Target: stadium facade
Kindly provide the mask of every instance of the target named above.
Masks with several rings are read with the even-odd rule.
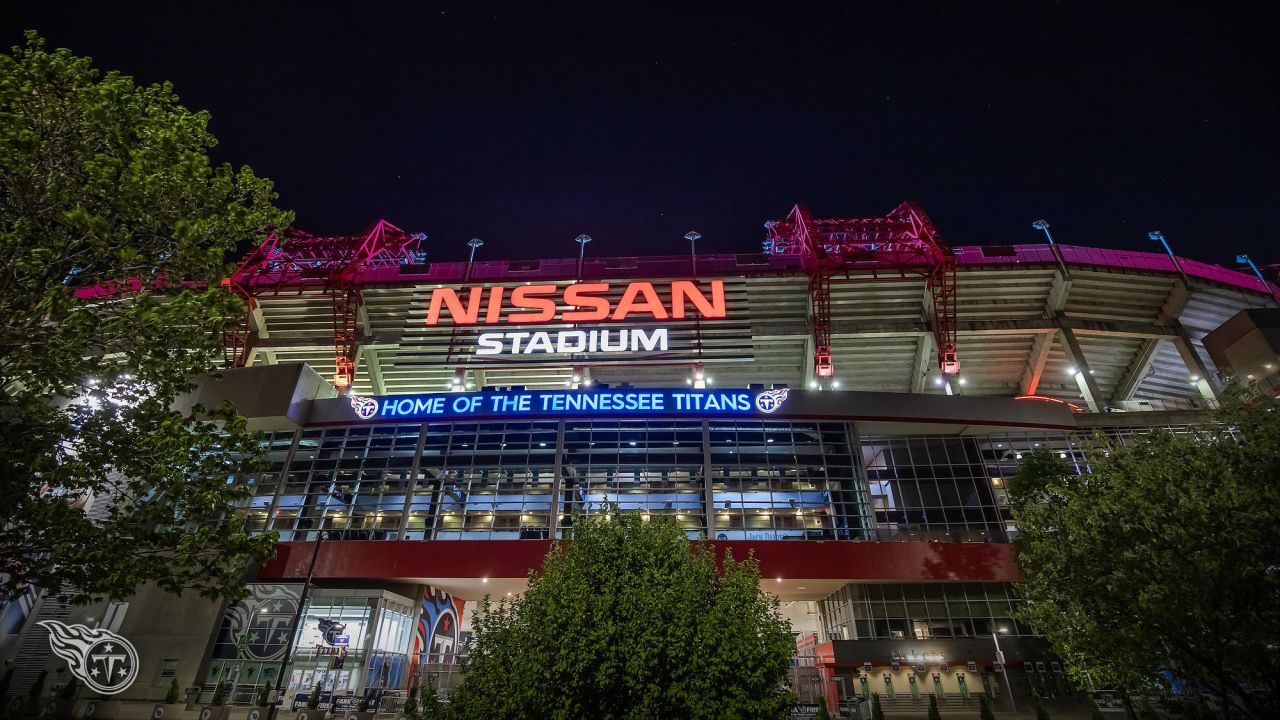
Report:
[[[1161,254],[1054,245],[975,246],[946,249],[954,289],[940,293],[937,275],[865,255],[816,280],[814,263],[775,244],[766,254],[427,263],[416,260],[363,269],[347,378],[334,347],[336,300],[323,282],[255,293],[238,367],[202,384],[195,401],[232,400],[266,436],[271,469],[237,480],[254,488],[244,509],[254,530],[279,533],[279,556],[247,578],[249,597],[227,606],[143,590],[131,601],[73,609],[36,594],[7,608],[3,653],[15,669],[10,693],[24,693],[41,670],[66,667],[50,650],[43,620],[109,628],[137,647],[137,680],[94,712],[146,717],[176,679],[193,707],[226,683],[233,701],[250,704],[263,686],[287,685],[286,706],[321,682],[341,696],[405,688],[416,671],[447,687],[478,598],[519,593],[551,543],[566,536],[575,513],[596,513],[607,505],[676,520],[692,537],[760,559],[764,589],[779,596],[797,631],[796,689],[804,700],[824,693],[830,703],[879,692],[891,709],[913,709],[931,693],[963,705],[984,692],[1003,704],[1032,692],[1051,697],[1075,694],[1057,657],[1014,616],[1019,600],[1005,485],[1025,452],[1044,447],[1079,466],[1081,439],[1096,430],[1119,436],[1193,422],[1214,403],[1223,371],[1275,384],[1275,344],[1232,355],[1274,322],[1275,288],[1256,276]],[[1216,349],[1212,332],[1235,327]]]

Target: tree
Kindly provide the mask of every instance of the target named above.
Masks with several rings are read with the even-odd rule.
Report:
[[[249,491],[227,482],[227,477],[260,467],[259,440],[229,408],[176,410],[172,402],[221,359],[221,332],[228,319],[243,315],[237,300],[218,286],[232,253],[291,221],[289,215],[273,207],[273,186],[247,169],[213,165],[206,153],[216,142],[207,129],[208,114],[183,108],[169,84],[141,86],[117,72],[100,72],[68,50],[47,51],[38,35],[28,32],[26,44],[0,56],[0,370],[0,460],[3,507],[0,511],[0,593],[12,597],[33,584],[75,600],[127,596],[146,581],[172,592],[192,589],[211,597],[237,595],[246,558],[262,562],[272,553],[273,537],[252,537],[231,507]]]
[[[459,718],[768,718],[786,717],[794,701],[784,685],[794,646],[789,623],[780,617],[777,599],[760,590],[758,564],[752,557],[738,562],[727,552],[718,571],[712,547],[690,543],[681,527],[669,519],[644,520],[640,514],[610,511],[574,520],[572,541],[552,546],[539,572],[531,572],[524,596],[494,604],[486,596],[477,615],[461,684],[452,691],[449,703]]]
[[[872,696],[872,706],[871,708],[872,720],[885,720],[884,713],[879,693],[874,693]]]
[[[1080,682],[1087,671],[1097,681],[1123,689],[1152,687],[1158,668],[1209,687],[1255,715],[1262,710],[1238,683],[1273,683],[1280,670],[1280,533],[1280,412],[1277,401],[1263,397],[1246,401],[1241,392],[1232,391],[1212,418],[1183,432],[1155,430],[1120,443],[1098,436],[1086,451],[1088,473],[1078,474],[1047,450],[1028,454],[1010,485],[1013,516],[1020,532],[1015,545],[1024,577],[1022,618],[1047,637]]]
[[[941,720],[940,710],[938,706],[936,694],[930,694],[929,699],[929,704],[927,716],[929,720]]]

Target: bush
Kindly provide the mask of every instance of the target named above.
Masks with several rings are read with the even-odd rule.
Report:
[[[322,683],[317,683],[313,691],[308,698],[307,703],[307,708],[310,710],[314,710],[318,709],[323,688]]]
[[[419,716],[417,699],[419,692],[416,675],[412,680],[403,707],[404,716],[410,720],[418,720]]]
[[[210,702],[210,704],[215,706],[222,705],[225,697],[226,682],[218,682],[215,688],[214,694]]]
[[[270,703],[270,686],[263,684],[259,690],[257,697],[257,705],[260,707],[267,707]]]
[[[872,697],[872,706],[871,710],[872,716],[872,720],[885,720],[884,712],[881,703],[879,694],[875,693]]]
[[[175,677],[169,687],[164,698],[164,702],[167,704],[174,704],[178,703],[180,696],[180,687]]]
[[[980,708],[979,712],[980,720],[994,720],[994,715],[989,698],[984,694],[978,695]]]
[[[818,700],[818,708],[817,713],[815,716],[815,720],[832,720],[828,710],[825,697],[820,697]]]
[[[1036,720],[1050,720],[1049,714],[1042,702],[1041,698],[1038,694],[1034,693],[1032,695],[1032,704],[1035,714]]]
[[[936,694],[930,694],[929,701],[928,716],[928,720],[941,720],[941,717],[937,702],[937,698]]]

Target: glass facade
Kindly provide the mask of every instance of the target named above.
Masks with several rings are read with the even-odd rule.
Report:
[[[1013,635],[1032,635],[1029,629],[1013,620],[1016,605],[1021,602],[1015,585],[1007,583],[934,583],[930,584],[849,584],[819,602],[821,629],[825,640],[903,639],[908,640],[943,638],[988,637],[994,632]]]
[[[726,540],[877,539],[875,521],[852,426],[842,422],[568,420],[540,422],[437,423],[326,428],[267,435],[271,469],[245,478],[256,494],[246,505],[253,530],[278,532],[282,540],[309,540],[323,522],[334,539],[410,540],[499,539],[544,539],[569,533],[574,511],[590,515],[608,506],[675,518],[692,538],[707,537]]]

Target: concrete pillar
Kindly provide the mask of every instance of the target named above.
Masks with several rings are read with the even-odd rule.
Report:
[[[1102,395],[1094,379],[1086,358],[1071,328],[1064,327],[1060,329],[1060,336],[1067,354],[1076,369],[1075,378],[1084,399],[1091,412],[1099,412],[1103,411],[1102,400]]]

